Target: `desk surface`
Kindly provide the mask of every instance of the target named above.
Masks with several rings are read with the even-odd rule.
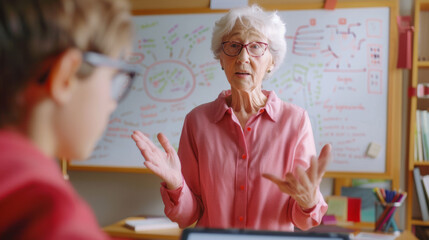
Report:
[[[109,236],[114,237],[118,237],[136,239],[156,239],[175,240],[179,240],[182,230],[178,228],[171,229],[153,230],[149,230],[145,231],[137,232],[125,226],[125,220],[136,219],[142,219],[142,217],[132,217],[125,219],[111,225],[104,227],[103,229]],[[409,231],[404,231],[394,240],[419,240]]]
[[[134,239],[156,239],[175,240],[179,240],[182,230],[179,228],[169,229],[155,230],[151,230],[141,231],[137,232],[125,226],[125,221],[133,219],[143,219],[143,217],[130,217],[108,226],[104,227],[103,229],[109,236],[114,237],[122,237]]]

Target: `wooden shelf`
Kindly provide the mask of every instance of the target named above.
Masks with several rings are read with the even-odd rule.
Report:
[[[429,221],[423,221],[420,219],[413,219],[412,214],[414,208],[419,207],[412,204],[415,197],[413,193],[415,188],[413,170],[415,168],[419,168],[422,175],[427,175],[429,172],[429,160],[420,162],[414,160],[414,148],[416,143],[414,141],[414,134],[416,127],[416,121],[415,117],[416,113],[416,109],[425,110],[429,109],[429,101],[423,98],[410,98],[409,105],[409,116],[408,159],[408,165],[409,169],[407,179],[407,190],[408,194],[407,205],[407,220],[406,229],[411,230],[413,225],[416,226],[429,226]],[[428,83],[425,73],[429,67],[429,61],[426,60],[422,61],[418,60],[419,41],[418,40],[422,28],[427,29],[427,24],[421,24],[420,20],[421,18],[421,13],[429,10],[429,0],[415,0],[414,9],[414,27],[413,50],[413,67],[411,73],[410,87],[414,87],[419,83]],[[422,44],[426,44],[426,42],[422,42]]]
[[[420,68],[429,68],[429,61],[418,61],[417,66]]]
[[[412,225],[425,226],[429,226],[429,221],[425,221],[414,219],[411,220]]]
[[[414,162],[414,166],[429,166],[429,161],[427,162]]]
[[[420,0],[420,10],[423,11],[428,11],[429,9],[429,1],[427,0]]]

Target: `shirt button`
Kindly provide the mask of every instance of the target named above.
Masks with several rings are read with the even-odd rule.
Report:
[[[241,215],[239,218],[239,222],[240,220],[242,222],[244,219],[243,215],[242,217]]]
[[[241,185],[240,188],[242,190],[244,190],[245,186],[244,188],[244,185]]]
[[[251,128],[249,127],[248,126],[247,131],[251,131]]]
[[[247,157],[246,153],[245,155],[244,153],[242,156],[242,159],[246,159]]]

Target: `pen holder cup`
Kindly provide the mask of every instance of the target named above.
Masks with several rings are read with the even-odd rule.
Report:
[[[400,202],[388,203],[382,203],[378,201],[375,201],[375,226],[374,231],[391,232],[399,232],[398,226],[395,221],[394,216],[397,209],[401,206],[404,201],[405,197]]]

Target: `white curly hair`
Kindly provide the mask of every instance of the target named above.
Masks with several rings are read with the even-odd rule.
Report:
[[[269,78],[279,67],[283,62],[286,52],[286,40],[285,38],[286,28],[285,24],[277,14],[277,11],[273,12],[266,12],[254,3],[252,6],[241,8],[232,9],[215,23],[212,36],[211,47],[215,59],[219,59],[222,49],[222,39],[229,34],[237,23],[241,25],[246,29],[253,29],[260,33],[267,38],[269,50],[273,57],[274,68],[264,78]]]

